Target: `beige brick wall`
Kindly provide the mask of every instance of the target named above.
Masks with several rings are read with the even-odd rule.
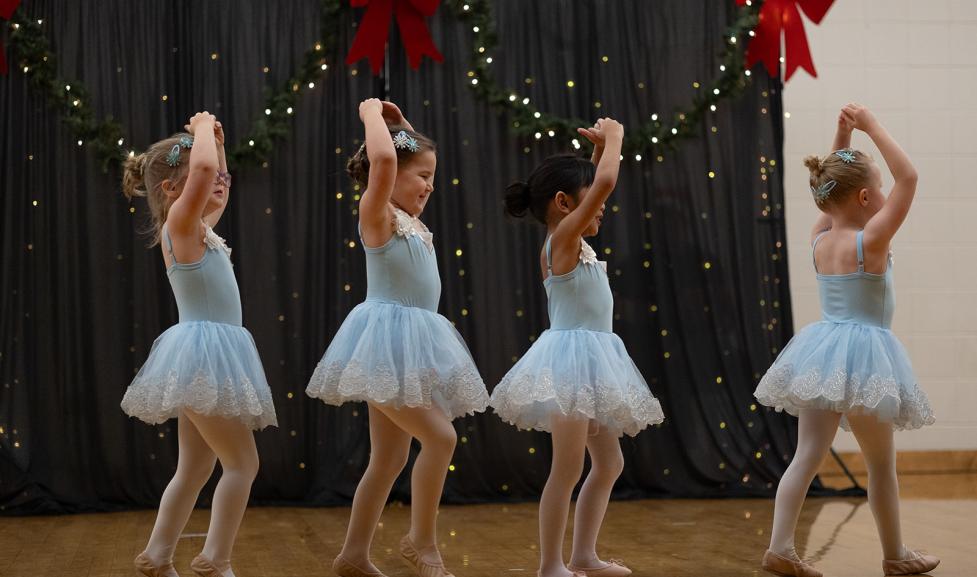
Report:
[[[910,352],[918,379],[930,397],[939,423],[924,430],[898,434],[898,446],[903,450],[977,449],[977,0],[837,0],[819,27],[805,23],[819,78],[813,79],[799,71],[787,85],[784,94],[785,134],[788,246],[795,325],[798,329],[820,317],[816,284],[811,266],[809,231],[817,212],[809,193],[802,157],[811,153],[823,154],[830,148],[837,112],[845,102],[853,100],[869,106],[911,156],[921,177],[910,217],[893,242],[897,303],[893,329]],[[868,151],[881,161],[881,156],[865,135],[856,133],[852,146]],[[842,432],[834,445],[840,450],[856,449],[852,436]],[[885,175],[886,189],[891,185],[891,176]]]

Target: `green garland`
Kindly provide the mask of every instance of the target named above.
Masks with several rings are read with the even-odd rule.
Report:
[[[11,17],[9,46],[12,54],[16,54],[16,65],[11,64],[11,69],[17,68],[27,76],[30,86],[35,90],[43,94],[47,102],[59,111],[63,121],[78,139],[78,144],[93,147],[104,171],[124,159],[122,126],[110,116],[101,121],[96,118],[87,89],[79,83],[68,81],[58,76],[55,56],[49,50],[49,43],[42,30],[42,20],[32,20],[27,17],[23,8],[18,8]]]
[[[31,87],[42,93],[49,104],[59,110],[64,121],[83,144],[93,148],[105,171],[120,164],[133,150],[125,145],[122,126],[110,116],[100,121],[96,116],[84,85],[58,77],[55,57],[42,30],[42,21],[32,21],[20,7],[11,19],[10,47],[18,62],[17,67],[28,76]],[[720,75],[707,86],[696,86],[700,91],[687,108],[675,111],[670,121],[654,116],[637,128],[629,129],[623,148],[624,154],[636,154],[649,149],[661,160],[664,149],[674,150],[680,140],[695,136],[700,122],[720,101],[743,93],[750,72],[744,69],[744,51],[757,21],[762,0],[755,0],[752,4],[739,8],[736,19],[726,32],[727,44]],[[302,64],[292,76],[276,89],[266,92],[264,112],[252,123],[249,133],[229,149],[228,161],[231,166],[260,165],[268,161],[278,141],[290,134],[295,106],[306,87],[323,77],[328,68],[327,55],[334,53],[342,15],[350,9],[342,0],[320,0],[321,10],[320,21],[321,39],[303,55]],[[499,43],[490,0],[446,0],[445,5],[463,22],[472,26],[474,38],[469,85],[479,99],[497,109],[511,113],[513,133],[524,136],[576,139],[576,127],[589,125],[589,121],[562,117],[541,111],[527,98],[520,97],[515,90],[502,88],[495,81],[491,70],[492,54]]]
[[[81,83],[58,77],[56,58],[42,29],[43,21],[30,19],[22,7],[12,15],[10,38],[11,55],[16,54],[17,68],[26,75],[32,88],[43,95],[48,104],[57,109],[63,120],[79,140],[79,145],[92,146],[104,172],[119,166],[126,157],[136,151],[125,145],[123,126],[109,116],[100,121],[93,110],[88,92]],[[277,89],[266,91],[264,113],[252,123],[248,134],[229,149],[227,156],[230,166],[259,165],[267,161],[275,147],[275,142],[287,136],[291,130],[291,117],[300,96],[310,83],[320,79],[328,69],[326,55],[334,52],[342,14],[346,9],[341,0],[321,0],[320,28],[323,38],[303,55],[302,66]]]
[[[253,122],[249,134],[239,141],[228,153],[228,164],[239,164],[258,165],[267,161],[275,148],[275,142],[288,136],[292,129],[292,114],[300,96],[309,84],[323,77],[328,68],[327,55],[334,54],[339,33],[342,14],[348,10],[344,5],[343,0],[320,0],[321,11],[320,20],[321,39],[303,55],[303,63],[295,73],[276,90],[267,92],[263,115]]]
[[[723,57],[720,75],[708,85],[695,86],[699,91],[688,108],[675,111],[671,121],[659,118],[657,114],[637,128],[628,128],[623,148],[624,154],[636,154],[649,149],[660,158],[664,150],[674,150],[680,140],[695,136],[700,122],[721,100],[741,94],[746,86],[750,72],[744,69],[746,47],[757,23],[762,0],[756,0],[738,9],[736,18],[725,34],[727,48]],[[590,121],[562,117],[541,111],[515,90],[500,87],[495,80],[491,69],[492,55],[498,43],[495,21],[490,9],[491,0],[446,0],[444,4],[451,9],[459,19],[471,25],[474,35],[471,69],[468,74],[471,87],[480,98],[494,107],[508,112],[513,116],[512,128],[515,133],[525,136],[573,139],[578,137],[576,128],[590,125]]]

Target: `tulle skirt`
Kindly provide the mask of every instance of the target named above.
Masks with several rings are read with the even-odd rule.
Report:
[[[199,414],[239,420],[254,430],[278,424],[271,394],[253,338],[244,327],[211,321],[193,321],[175,324],[157,338],[146,361],[126,391],[121,406],[125,413],[151,424],[158,424],[177,416],[183,408]]]
[[[587,330],[548,330],[543,332],[526,353],[510,370],[492,392],[490,404],[502,419],[522,429],[550,431],[552,416],[577,417],[594,420],[602,427],[621,435],[626,434],[633,436],[646,427],[664,421],[662,409],[633,362],[620,338],[615,333]]]
[[[935,419],[926,394],[918,387],[907,352],[891,330],[866,324],[820,321],[807,326],[793,337],[761,380],[754,394],[760,403],[797,416],[800,409],[820,409],[843,413],[874,415],[880,422],[891,422],[895,429],[914,429],[934,423]],[[848,430],[847,420],[842,419],[842,426]]]
[[[349,401],[365,401],[394,408],[409,407],[438,407],[452,418],[485,410],[489,398],[484,383],[461,336],[446,318],[429,310],[386,301],[367,300],[354,308],[342,324],[311,377],[305,393],[333,406]]]

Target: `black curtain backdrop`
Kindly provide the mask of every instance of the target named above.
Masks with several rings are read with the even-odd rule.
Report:
[[[365,97],[388,95],[440,148],[436,190],[423,217],[434,233],[443,285],[441,310],[465,337],[490,389],[548,323],[537,258],[544,231],[531,223],[510,223],[501,214],[501,190],[549,154],[570,149],[570,143],[516,137],[508,130],[512,120],[473,98],[467,75],[472,32],[443,7],[429,24],[446,61],[411,71],[394,32],[386,78],[373,78],[365,61],[351,68],[342,64],[360,14],[349,14],[327,75],[297,105],[293,129],[267,166],[235,170],[233,200],[217,231],[229,241],[244,305],[245,325],[253,332],[273,390],[281,427],[256,434],[263,466],[252,492],[255,503],[348,504],[369,456],[366,406],[328,407],[303,395],[305,384],[341,321],[366,294],[364,258],[356,234],[356,194],[344,172],[345,161],[363,137],[356,106]],[[627,467],[616,488],[616,497],[770,496],[796,445],[793,420],[754,404],[754,384],[792,333],[787,273],[782,182],[782,115],[779,83],[757,70],[744,96],[724,103],[675,154],[626,159],[600,235],[592,243],[608,262],[615,299],[615,326],[666,411],[666,423],[622,441]],[[178,318],[158,249],[145,249],[146,204],[123,199],[117,173],[103,174],[94,158],[29,89],[14,61],[10,76],[0,79],[0,161],[2,278],[0,293],[0,509],[10,514],[155,507],[177,461],[176,422],[151,427],[123,415],[118,402],[155,338]],[[264,88],[281,84],[302,53],[319,39],[317,2],[40,0],[24,2],[31,17],[43,19],[64,76],[85,82],[101,115],[112,115],[126,126],[126,141],[139,149],[179,129],[195,110],[216,112],[233,142],[263,110]],[[548,111],[587,119],[609,115],[632,127],[692,102],[695,81],[705,83],[717,74],[735,2],[708,0],[629,1],[501,0],[493,3],[501,40],[493,65],[499,81]],[[447,503],[532,499],[540,493],[549,469],[549,435],[518,431],[489,413],[455,421],[460,440],[444,494]],[[406,472],[394,488],[393,499],[409,499]]]

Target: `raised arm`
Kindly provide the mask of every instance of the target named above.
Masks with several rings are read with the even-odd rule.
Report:
[[[359,205],[359,220],[364,240],[370,245],[379,246],[385,243],[391,236],[389,203],[397,176],[397,154],[386,122],[383,116],[383,106],[379,99],[369,99],[360,103],[359,114],[365,128],[365,140],[366,152],[369,163],[369,173],[366,191],[362,195]]]
[[[579,249],[579,240],[586,229],[600,211],[616,185],[620,164],[620,159],[624,130],[620,123],[610,118],[603,118],[598,121],[593,129],[579,129],[580,133],[592,141],[596,146],[601,145],[603,149],[597,167],[594,181],[578,207],[567,215],[559,224],[553,234],[552,242],[555,251],[564,249],[575,251]],[[568,194],[576,191],[563,191]]]
[[[842,110],[838,117],[836,131],[832,145],[832,151],[837,151],[843,149],[849,148],[851,143],[851,136],[854,129],[853,121]],[[817,218],[811,230],[811,244],[819,233],[832,228],[832,220],[829,214],[822,211]]]
[[[832,151],[836,151],[849,148],[851,143],[851,138],[854,127],[854,120],[842,110],[839,114],[836,131],[832,146]]]
[[[868,109],[854,102],[845,106],[844,113],[851,118],[855,127],[867,133],[879,150],[894,180],[894,185],[881,210],[873,216],[865,226],[864,241],[866,246],[872,249],[887,250],[890,242],[907,216],[915,195],[918,175],[909,157]]]
[[[386,101],[382,101],[382,115],[389,128],[390,127],[400,127],[415,132],[415,129],[405,117],[397,105],[392,102]]]
[[[173,203],[168,212],[167,225],[169,233],[174,238],[196,239],[199,235],[202,216],[211,195],[219,167],[219,161],[215,137],[215,117],[206,111],[198,113],[192,117],[187,129],[193,136],[193,142],[190,154],[188,174],[182,193]],[[170,187],[177,183],[168,183]]]
[[[597,126],[596,124],[591,128],[577,128],[578,133],[587,138],[594,146],[591,159],[592,164],[598,166],[604,150],[604,139],[596,132]]]
[[[227,168],[224,144],[224,135],[221,123],[217,120],[214,132],[218,155],[218,176],[215,185],[223,187],[224,191],[224,201],[221,207],[204,217],[205,222],[212,228],[216,227],[229,203],[230,187],[231,186],[230,177]]]

